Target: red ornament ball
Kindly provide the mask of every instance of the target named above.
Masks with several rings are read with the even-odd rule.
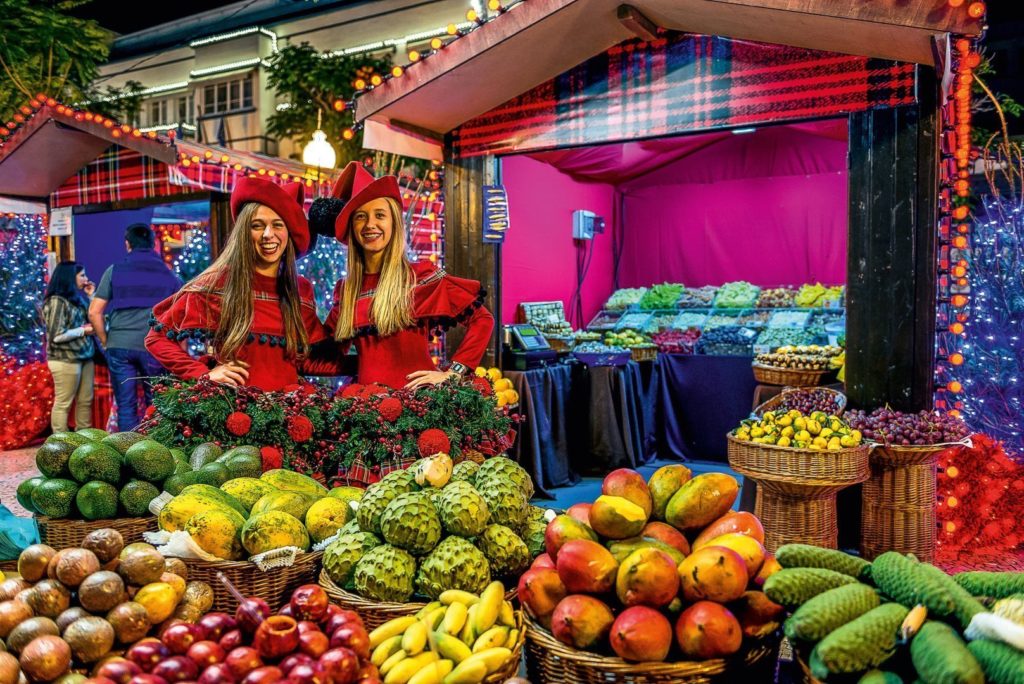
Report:
[[[417,441],[418,449],[421,457],[428,457],[438,453],[449,453],[450,449],[450,442],[446,434],[441,430],[437,428],[431,428],[422,432]]]
[[[484,396],[492,396],[494,392],[491,383],[486,378],[474,376],[471,382],[474,388],[475,388]]]
[[[265,472],[283,467],[283,455],[281,451],[275,447],[271,446],[265,446],[260,449],[260,453],[262,462],[262,470]]]
[[[251,428],[252,421],[250,416],[242,412],[236,411],[228,416],[225,422],[227,430],[232,434],[240,437],[246,435]]]
[[[394,422],[400,417],[404,408],[401,400],[395,397],[386,397],[379,403],[378,410],[381,416],[388,422]]]
[[[291,439],[297,443],[302,443],[311,439],[313,432],[313,426],[310,420],[304,415],[297,415],[289,418],[287,422],[287,431]]]

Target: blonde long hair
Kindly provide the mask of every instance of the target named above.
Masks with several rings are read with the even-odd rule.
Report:
[[[393,198],[385,198],[391,213],[392,223],[392,236],[384,251],[381,272],[371,306],[370,319],[381,337],[385,337],[411,326],[414,321],[412,309],[414,288],[416,284],[415,274],[406,257],[406,238],[401,206]],[[336,340],[350,340],[355,335],[355,307],[362,287],[365,270],[365,259],[363,249],[355,238],[355,231],[350,217],[348,229],[348,239],[347,273],[339,303],[341,313],[335,333]]]
[[[211,265],[182,288],[181,292],[221,292],[220,318],[214,335],[213,344],[218,357],[231,361],[246,342],[254,321],[254,278],[257,261],[256,249],[250,237],[250,225],[261,204],[250,201],[242,207],[223,251]],[[295,359],[305,358],[309,351],[309,339],[302,317],[294,243],[289,237],[276,279],[276,287],[283,322],[286,356]]]

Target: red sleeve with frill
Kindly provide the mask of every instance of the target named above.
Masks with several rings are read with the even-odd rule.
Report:
[[[185,345],[195,331],[216,326],[219,315],[219,304],[202,292],[184,291],[167,298],[154,306],[150,330],[145,339],[146,349],[174,376],[185,379],[195,379],[209,372],[207,365],[195,359],[185,351]]]

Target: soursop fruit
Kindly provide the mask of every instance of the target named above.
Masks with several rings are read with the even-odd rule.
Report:
[[[507,527],[499,524],[493,524],[488,526],[476,540],[476,545],[488,559],[492,573],[498,577],[517,577],[528,568],[532,560],[532,556],[526,544],[514,531]]]
[[[534,491],[534,485],[528,472],[516,462],[506,457],[499,456],[486,459],[477,471],[474,485],[479,486],[496,481],[502,482],[511,481],[519,487],[527,500],[533,497]]]
[[[413,491],[416,487],[411,475],[402,471],[394,471],[378,482],[369,486],[360,502],[356,512],[356,518],[362,531],[380,535],[380,518],[385,508],[400,494]],[[401,474],[405,476],[392,477]]]
[[[416,577],[416,590],[421,594],[429,597],[433,600],[438,598],[441,593],[449,589],[458,589],[478,594],[490,583],[491,578],[489,562],[484,554],[466,539],[454,536],[443,539],[432,552],[423,559]]]
[[[357,532],[342,535],[325,549],[322,561],[325,570],[332,581],[340,587],[344,587],[350,584],[355,566],[365,553],[378,546],[383,542],[376,536],[366,532],[356,531]]]
[[[478,485],[477,489],[485,501],[490,512],[490,522],[503,525],[515,529],[520,529],[527,519],[528,507],[528,501],[520,488],[513,482],[506,480],[490,479]]]
[[[546,552],[545,534],[547,527],[547,522],[528,521],[525,526],[522,538],[526,545],[532,558]]]
[[[455,465],[452,474],[450,481],[465,481],[474,484],[476,474],[480,467],[478,464],[472,461],[466,460]]]
[[[483,496],[469,483],[461,481],[448,484],[443,490],[439,502],[439,511],[443,527],[450,534],[462,537],[474,537],[484,530],[490,517],[489,508]]]
[[[424,492],[408,492],[397,496],[384,510],[380,519],[380,525],[383,538],[388,543],[403,549],[417,556],[425,554],[432,550],[441,539],[442,529],[441,520],[428,494]]]
[[[416,574],[416,561],[409,553],[392,545],[384,544],[364,553],[356,565],[353,574],[353,581],[356,592],[363,597],[386,602],[407,602],[413,593]]]

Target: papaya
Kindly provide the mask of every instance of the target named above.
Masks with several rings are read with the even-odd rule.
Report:
[[[242,549],[240,541],[240,537],[242,526],[237,525],[237,518],[221,510],[208,510],[192,516],[186,524],[184,530],[189,533],[193,540],[206,552],[225,560],[239,560],[242,556]]]
[[[282,511],[269,511],[269,512],[253,514],[243,526],[241,536],[243,546],[250,555],[254,555],[282,547],[294,546],[307,551],[310,547],[310,540],[306,529],[302,522],[291,515]]]
[[[686,482],[674,493],[667,506],[665,514],[666,522],[685,532],[702,529],[726,513],[732,506],[738,494],[739,489],[737,480],[729,475],[721,473],[705,473]]]
[[[233,507],[216,498],[210,497],[203,493],[193,492],[193,493],[176,496],[161,509],[158,519],[159,529],[170,532],[184,530],[187,523],[194,515],[209,510],[219,510],[231,517],[237,527],[241,528],[246,519]]]
[[[261,497],[251,506],[251,515],[277,510],[285,512],[300,520],[304,519],[307,512],[317,499],[312,496],[293,491],[276,490]]]
[[[220,488],[224,492],[233,497],[246,508],[248,513],[252,507],[262,496],[279,490],[268,484],[256,478],[250,477],[238,477],[224,483]]]
[[[328,495],[328,489],[311,478],[302,474],[283,469],[276,469],[265,472],[260,478],[261,480],[279,489],[314,495],[318,498]]]
[[[181,493],[182,495],[197,494],[208,497],[234,509],[244,518],[248,517],[249,513],[245,506],[232,496],[217,487],[204,484],[193,484],[184,488]]]

